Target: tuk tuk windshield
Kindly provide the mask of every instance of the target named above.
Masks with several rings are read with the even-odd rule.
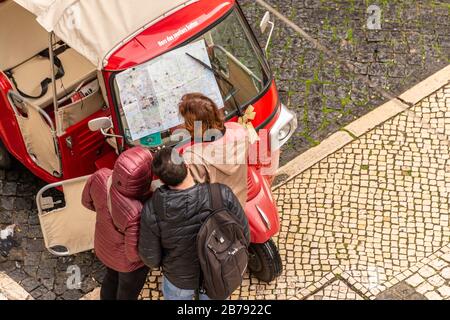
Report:
[[[141,65],[124,71],[115,76],[115,87],[121,122],[127,140],[129,144],[153,147],[170,143],[170,136],[173,130],[183,125],[183,121],[178,111],[178,106],[182,96],[187,93],[199,92],[208,96],[222,109],[227,119],[233,117],[239,109],[248,105],[267,87],[269,80],[268,69],[257,43],[240,11],[236,7],[227,17],[211,29],[182,46]]]

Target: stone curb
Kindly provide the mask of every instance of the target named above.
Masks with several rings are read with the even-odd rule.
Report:
[[[32,296],[25,290],[16,282],[3,272],[0,272],[0,297],[3,296],[8,300],[34,300]]]
[[[394,99],[380,106],[374,110],[365,115],[346,126],[345,129],[353,134],[357,138],[372,130],[372,129],[411,107],[397,99]]]
[[[416,85],[399,96],[400,99],[411,105],[415,105],[441,88],[450,83],[450,65],[447,66],[423,81]]]
[[[275,190],[283,185],[328,156],[334,153],[379,125],[412,107],[422,100],[446,85],[450,82],[450,64],[418,84],[414,86],[396,98],[378,107],[364,116],[356,120],[323,141],[319,145],[308,150],[286,164],[277,171],[277,177],[287,176],[284,180],[271,188]]]

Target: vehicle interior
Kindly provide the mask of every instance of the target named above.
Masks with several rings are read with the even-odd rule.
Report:
[[[227,78],[229,83],[233,83],[239,90],[234,94],[235,99],[229,99],[225,102],[227,110],[233,110],[235,107],[234,103],[243,104],[249,101],[253,98],[258,95],[259,90],[257,84],[261,85],[262,81],[247,68],[241,62],[225,49],[220,46],[213,46],[214,50],[214,55],[213,66],[216,61],[220,61],[217,67],[223,77]],[[230,85],[219,77],[217,80],[221,91],[225,93],[230,92]],[[217,58],[224,56],[225,59]],[[220,63],[221,60],[226,62]]]
[[[15,91],[9,93],[10,103],[16,115],[23,138],[29,154],[37,164],[48,172],[56,176],[61,176],[61,161],[56,141],[57,137],[61,137],[70,128],[86,119],[95,113],[105,108],[105,97],[98,79],[101,75],[92,63],[58,39],[53,39],[53,49],[55,57],[54,68],[56,83],[56,96],[59,107],[55,113],[53,98],[52,67],[49,55],[49,33],[37,23],[35,16],[11,0],[0,0],[0,49],[0,72],[5,73]]]

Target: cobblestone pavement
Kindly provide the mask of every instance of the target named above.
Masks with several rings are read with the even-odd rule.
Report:
[[[429,216],[406,217],[402,208],[405,197],[409,197],[410,179],[414,179],[413,188],[422,183],[423,174],[417,166],[409,168],[423,148],[440,156],[445,155],[445,146],[436,149],[437,139],[450,134],[450,128],[445,119],[450,116],[431,102],[415,109],[413,115],[406,113],[389,130],[400,139],[404,138],[411,150],[402,153],[405,169],[383,167],[377,172],[370,164],[393,160],[394,155],[384,154],[379,143],[387,133],[383,131],[373,134],[372,139],[345,149],[345,153],[338,153],[309,171],[277,191],[276,196],[283,211],[283,226],[278,241],[287,269],[276,284],[266,286],[251,278],[246,278],[243,287],[233,298],[332,298],[331,292],[339,291],[365,298],[371,298],[385,287],[372,288],[369,280],[379,274],[380,282],[389,279],[403,269],[424,257],[449,239],[448,228],[435,223],[437,213],[432,210]],[[395,95],[447,64],[450,53],[448,30],[449,20],[448,1],[380,1],[384,14],[382,31],[370,32],[364,28],[367,1],[278,0],[269,2],[306,30],[311,35],[335,52],[336,56],[355,65],[358,71],[350,72],[337,61],[314,49],[312,44],[278,21],[269,56],[283,100],[299,115],[299,130],[283,151],[282,162],[286,162],[353,120],[381,104],[385,99],[378,88],[389,90]],[[16,164],[14,169],[8,172],[0,171],[0,228],[15,223],[19,229],[15,237],[17,245],[6,258],[0,255],[0,269],[20,284],[36,299],[77,299],[99,285],[105,270],[90,252],[67,258],[56,258],[45,251],[33,197],[43,184],[20,165]],[[417,204],[437,210],[445,211],[448,207],[443,194],[434,190],[443,188],[442,171],[444,164],[431,162],[423,154],[421,168],[437,178]],[[243,8],[257,34],[257,25],[264,11],[251,0],[241,0]],[[80,290],[67,290],[68,268],[71,264],[80,266],[83,275]],[[154,272],[144,292],[145,297],[159,298],[158,272]],[[369,163],[361,166],[345,167],[342,162],[360,161],[365,146],[375,147]],[[372,193],[373,175],[388,182],[383,192]],[[429,136],[418,138],[419,127],[415,127],[418,119],[427,129]],[[417,228],[425,228],[415,239],[409,228],[417,218]],[[324,199],[323,184],[332,189],[339,188],[334,195]],[[404,182],[404,191],[391,190],[392,180]],[[376,88],[360,81],[359,75],[375,82]],[[384,207],[386,199],[392,202],[386,205],[386,213],[375,208]],[[388,249],[379,248],[378,242],[388,247],[391,241],[393,247]],[[439,218],[445,226],[447,214],[442,214]],[[417,246],[411,249],[410,242],[417,238]],[[304,192],[313,200],[305,204]],[[398,126],[402,127],[409,134],[401,135]],[[332,168],[326,177],[322,176],[328,167]],[[390,142],[397,149],[399,141]],[[266,36],[259,35],[262,45]],[[396,208],[392,216],[389,211],[391,207]],[[364,291],[369,286],[373,295]],[[357,229],[364,225],[368,226],[367,230]],[[409,259],[409,250],[416,252]],[[358,177],[358,170],[366,174]],[[383,229],[390,223],[391,229]],[[389,176],[394,169],[394,178]]]
[[[450,85],[429,96],[418,104],[381,125],[305,171],[276,190],[275,197],[282,214],[281,230],[277,241],[286,270],[276,282],[266,285],[253,278],[246,278],[242,287],[231,299],[376,299],[450,299],[450,233],[449,210],[450,176],[450,152],[448,136],[450,132]],[[159,271],[155,271],[144,289],[143,298],[159,299]]]
[[[276,27],[269,55],[283,102],[298,113],[299,127],[295,136],[284,148],[282,163],[285,163],[357,118],[365,114],[387,100],[379,92],[384,90],[396,96],[450,63],[450,1],[422,0],[418,1],[400,0],[382,1],[352,0],[268,0],[266,1],[330,50],[331,54],[327,56],[314,48],[312,44],[301,37],[281,21],[275,19]],[[256,31],[264,11],[262,7],[255,4],[255,0],[242,0],[241,5]],[[367,25],[368,16],[367,10],[370,5],[378,3],[381,8],[381,30],[368,30]],[[338,63],[338,59],[355,67],[355,71],[351,72]],[[265,44],[266,36],[259,35],[261,43]],[[361,79],[373,81],[373,85],[369,85]]]
[[[378,296],[375,300],[427,300],[427,298],[416,291],[412,286],[405,282],[400,282],[385,291]]]
[[[103,265],[95,259],[93,253],[84,253],[65,258],[58,258],[52,255],[45,250],[34,198],[39,189],[44,186],[44,182],[40,181],[19,164],[15,162],[15,166],[11,171],[5,172],[0,169],[0,227],[16,224],[16,232],[14,239],[17,243],[6,258],[0,255],[0,270],[5,272],[31,294],[34,299],[43,299],[47,300],[58,299],[64,299],[69,300],[78,299],[99,285],[99,281],[103,279],[104,271]],[[80,267],[83,276],[80,290],[68,290],[66,284],[68,278],[71,274],[65,273],[72,264]]]
[[[430,300],[441,299],[450,300],[450,248],[447,247],[446,253],[438,256],[434,256],[423,262],[424,265],[415,273],[406,280],[406,283],[415,288],[417,292],[424,295]]]
[[[336,280],[336,281],[332,283],[308,298],[307,300],[364,300],[363,297],[349,287],[348,284],[340,280]]]

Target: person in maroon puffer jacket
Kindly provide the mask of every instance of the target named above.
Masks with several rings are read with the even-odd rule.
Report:
[[[140,147],[136,147],[126,151],[120,155],[112,171],[108,169],[101,169],[90,177],[83,191],[82,202],[85,207],[97,212],[94,247],[96,256],[107,268],[107,272],[102,284],[100,296],[100,300],[137,300],[145,282],[149,270],[141,260],[138,251],[138,246],[141,212],[143,208],[143,202],[149,198],[152,179],[152,172],[151,167],[153,158],[149,150]],[[108,189],[110,189],[110,201],[108,201]]]

